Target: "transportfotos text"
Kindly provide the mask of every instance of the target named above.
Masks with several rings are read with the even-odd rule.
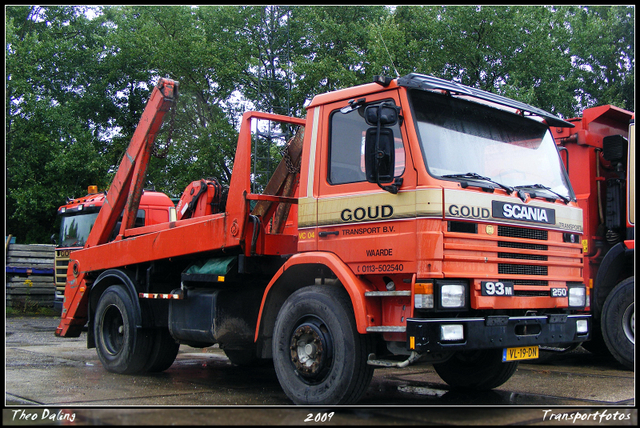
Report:
[[[591,421],[601,423],[605,421],[629,421],[631,417],[631,413],[623,413],[616,410],[615,413],[609,412],[605,409],[602,411],[596,411],[592,413],[583,413],[578,411],[574,412],[560,412],[556,413],[550,409],[548,410],[543,410],[543,421],[571,421],[575,423],[578,421]]]

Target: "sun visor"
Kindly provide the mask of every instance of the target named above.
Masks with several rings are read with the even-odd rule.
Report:
[[[549,126],[560,127],[574,127],[573,124],[562,119],[553,114],[527,104],[485,91],[435,77],[413,73],[406,76],[398,78],[397,84],[404,87],[425,90],[441,90],[446,91],[452,96],[468,99],[475,99],[484,101],[492,104],[517,110],[523,113],[527,113],[538,116],[544,119]]]

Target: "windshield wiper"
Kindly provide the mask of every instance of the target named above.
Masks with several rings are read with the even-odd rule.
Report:
[[[516,189],[525,189],[529,188],[536,189],[541,189],[549,192],[556,196],[560,199],[566,204],[568,204],[571,200],[571,199],[558,193],[554,191],[550,188],[541,184],[534,184],[532,185],[523,185],[515,186]]]
[[[515,191],[514,188],[495,181],[488,177],[485,177],[473,172],[469,172],[461,174],[453,174],[443,175],[440,177],[446,178],[469,179],[484,181],[494,184],[506,191],[509,195]]]

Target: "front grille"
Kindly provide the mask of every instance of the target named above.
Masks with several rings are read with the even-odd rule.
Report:
[[[515,296],[530,297],[549,297],[549,287],[555,281],[563,282],[558,269],[564,266],[575,267],[580,255],[576,253],[565,257],[551,255],[558,254],[557,242],[552,241],[554,234],[542,229],[504,225],[493,225],[497,234],[492,234],[484,227],[473,228],[466,222],[448,222],[448,228],[445,232],[444,241],[445,270],[450,269],[449,275],[463,277],[477,277],[475,272],[481,273],[484,277],[497,278],[501,281],[513,283],[518,289],[514,290]],[[492,266],[487,262],[492,259],[496,264]],[[551,259],[555,260],[553,264],[549,265]]]
[[[527,280],[508,280],[516,285],[524,285],[539,286],[546,287],[549,285],[549,281],[544,280],[525,279]]]
[[[515,227],[507,226],[498,226],[498,236],[505,237],[510,237],[527,239],[544,240],[544,241],[548,240],[548,232],[544,230],[536,229],[531,229]]]
[[[66,284],[67,271],[70,259],[68,255],[66,256],[61,256],[57,250],[55,261],[55,283],[58,290],[63,290]]]
[[[512,242],[498,241],[498,247],[506,248],[523,249],[542,251],[548,251],[548,246],[546,245],[517,242]]]
[[[549,291],[547,290],[542,290],[538,291],[532,290],[516,290],[514,294],[515,296],[522,297],[544,297],[549,296]]]
[[[513,264],[504,264],[500,263],[502,264],[498,264],[498,274],[519,275],[546,276],[548,275],[548,267],[546,266],[531,265]]]
[[[498,226],[498,235],[502,237],[516,238],[545,241],[548,240],[548,232],[544,230],[523,228],[507,226]],[[547,266],[499,263],[498,266],[498,273],[512,275],[547,276],[549,271]],[[510,252],[499,252],[497,257],[501,259],[522,260],[547,261],[548,257],[543,253],[529,254],[512,251]],[[547,245],[522,242],[498,241],[498,247],[503,248],[530,250],[541,252],[549,250]]]
[[[547,261],[549,257],[542,255],[532,255],[528,254],[510,253],[506,253],[500,252],[502,253],[498,253],[498,258],[513,259],[530,260]]]

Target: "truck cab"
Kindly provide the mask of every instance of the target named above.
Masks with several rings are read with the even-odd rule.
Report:
[[[298,208],[298,253],[289,259],[318,257],[317,264],[328,264],[321,258],[337,258],[327,279],[344,284],[353,300],[362,295],[364,310],[355,311],[359,333],[379,335],[387,347],[368,360],[369,365],[383,366],[403,364],[397,358],[430,360],[444,379],[454,386],[495,387],[511,374],[517,360],[538,356],[538,347],[561,342],[573,343],[588,339],[589,318],[578,314],[589,301],[582,275],[582,214],[548,126],[572,126],[568,123],[519,103],[423,75],[412,75],[384,84],[376,83],[317,96],[307,108],[311,132],[302,157],[310,164],[301,168]],[[479,375],[478,367],[461,363],[475,354],[488,371],[495,370],[492,379]],[[334,273],[344,268],[358,280]]]
[[[91,231],[105,199],[105,192],[98,192],[97,186],[88,186],[88,192],[86,196],[67,200],[66,204],[59,207],[57,212],[59,223],[58,234],[51,237],[56,246],[55,255],[55,281],[56,287],[54,307],[61,310],[64,297],[64,291],[66,280],[66,274],[69,262],[70,253],[83,247]],[[176,219],[175,206],[169,197],[162,192],[146,191],[142,195],[135,222],[135,227],[138,227],[172,221]]]

